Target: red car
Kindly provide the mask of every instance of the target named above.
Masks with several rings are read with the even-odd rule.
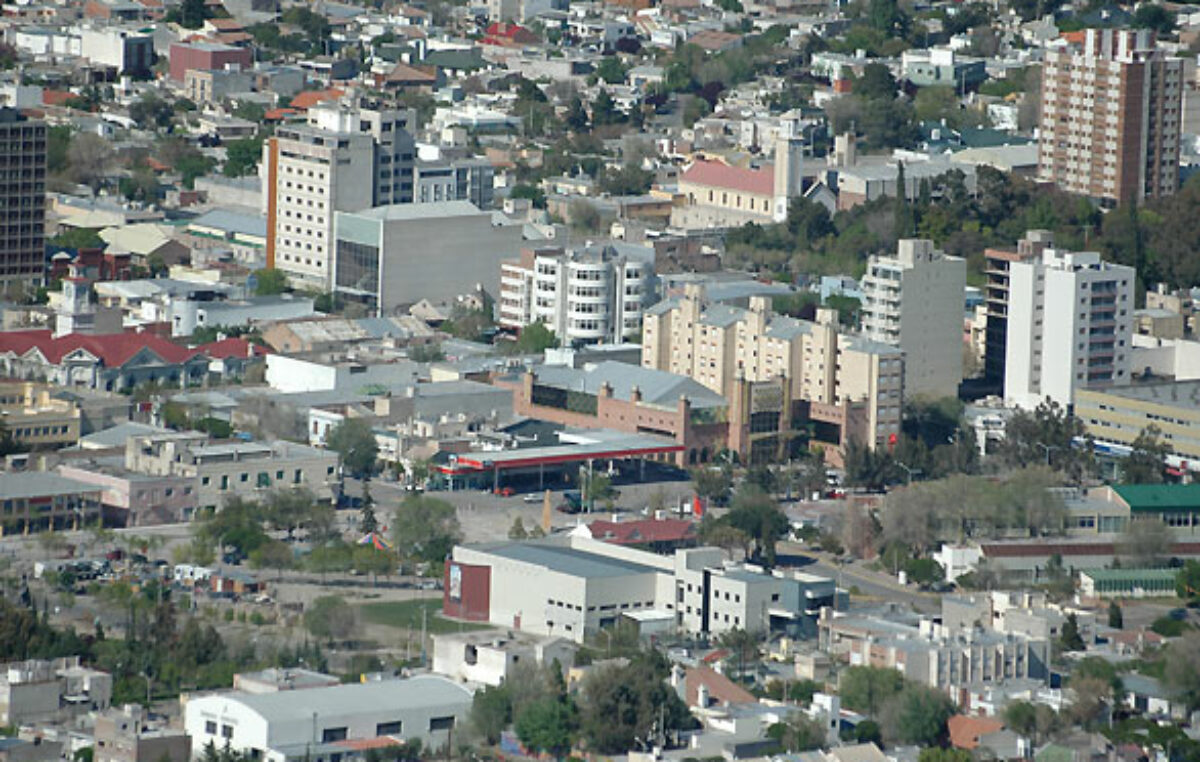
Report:
[[[497,488],[494,492],[495,495],[505,497],[510,497],[516,495],[515,490],[511,487],[503,487],[501,488]]]

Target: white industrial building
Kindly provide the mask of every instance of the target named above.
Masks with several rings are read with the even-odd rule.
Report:
[[[356,742],[385,738],[408,741],[419,740],[424,748],[438,749],[453,742],[453,734],[468,717],[472,702],[472,691],[444,677],[425,674],[417,677],[256,694],[240,692],[214,694],[190,699],[185,706],[184,727],[191,738],[193,754],[198,758],[209,744],[270,762],[305,759],[309,762],[333,762],[353,755]]]
[[[947,255],[935,249],[932,241],[920,239],[901,239],[895,257],[871,257],[860,287],[863,293],[862,318],[863,331],[870,339],[898,347],[904,352],[904,396],[956,397],[962,378],[963,326],[965,306],[966,265],[963,259]]]
[[[722,550],[707,547],[677,550],[673,555],[662,555],[582,537],[562,536],[533,541],[506,542],[456,547],[448,564],[443,608],[452,616],[583,642],[587,636],[617,624],[621,618],[657,614],[674,621],[674,630],[714,634],[736,629],[755,631],[779,630],[799,634],[813,632],[820,609],[838,604],[833,580],[796,572],[767,572],[755,566],[726,564]]]
[[[1005,402],[1010,405],[1031,408],[1048,398],[1062,405],[1072,404],[1075,390],[1127,385],[1130,381],[1134,301],[1135,269],[1105,262],[1094,252],[1075,253],[1047,248],[1040,256],[1011,263],[1009,270],[1007,327],[1005,354]]]
[[[502,263],[499,304],[501,325],[518,330],[535,322],[541,322],[553,331],[564,345],[606,343],[619,344],[641,336],[643,310],[653,293],[655,252],[651,247],[614,243],[575,249],[552,247],[522,250],[520,259]]]
[[[470,632],[433,634],[432,671],[460,682],[497,686],[501,685],[522,665],[549,665],[557,661],[563,670],[573,667],[576,644],[563,638],[532,635],[528,633],[509,633],[501,635],[494,631]]]

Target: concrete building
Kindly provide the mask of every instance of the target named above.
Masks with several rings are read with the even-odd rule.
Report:
[[[101,489],[95,485],[46,472],[31,471],[7,473],[0,480],[0,531],[6,534],[15,532],[24,533],[84,528],[98,525],[101,517]]]
[[[557,661],[563,669],[570,669],[574,665],[575,643],[563,638],[538,636],[527,633],[511,633],[502,637],[491,631],[448,633],[434,634],[432,671],[460,682],[481,685],[499,686],[506,682],[518,666],[527,664],[548,666]]]
[[[139,705],[130,704],[119,708],[111,708],[96,715],[93,733],[95,762],[190,762],[192,750],[190,738],[186,733],[151,723],[144,709]]]
[[[149,475],[187,477],[193,481],[197,507],[214,511],[232,496],[255,501],[270,490],[301,488],[311,491],[319,501],[333,498],[333,486],[339,482],[337,453],[283,441],[267,442],[243,442],[239,441],[209,442],[206,435],[194,432],[151,434],[130,437],[126,445],[125,466],[132,471]]]
[[[1007,348],[1007,331],[1009,307],[1009,273],[1012,263],[1029,261],[1040,257],[1044,249],[1053,247],[1053,234],[1046,230],[1029,230],[1018,243],[1016,251],[989,248],[984,251],[986,266],[985,317],[984,376],[1001,397],[1004,392],[1005,360]]]
[[[107,459],[73,461],[59,465],[58,474],[64,477],[92,485],[101,490],[100,500],[105,524],[124,527],[135,527],[184,522],[192,520],[196,509],[198,497],[194,479],[184,476],[139,474]]]
[[[82,667],[78,656],[48,660],[31,660],[0,665],[0,723],[10,727],[35,722],[58,721],[72,714],[105,709],[110,705],[112,690],[112,676],[107,673]],[[4,480],[0,480],[0,499],[3,499]]]
[[[183,724],[192,741],[192,755],[200,755],[209,743],[271,762],[286,762],[305,759],[314,762],[334,762],[350,755],[358,744],[390,745],[402,741],[420,741],[424,749],[439,749],[452,743],[455,731],[466,721],[472,705],[471,691],[443,676],[425,675],[415,677],[261,694],[233,692],[208,695],[188,700]]]
[[[414,116],[411,111],[385,110],[366,105],[357,106],[325,102],[309,109],[307,124],[279,126],[275,135],[264,142],[260,170],[268,229],[267,265],[285,271],[295,284],[311,286],[328,292],[334,285],[334,221],[336,212],[365,210],[371,207],[414,201],[414,145],[410,130]]]
[[[1104,262],[1096,252],[1075,253],[1045,248],[1039,257],[1009,263],[1009,272],[1005,367],[1005,399],[1007,404],[1031,408],[1048,398],[1064,406],[1073,402],[1076,389],[1126,386],[1130,380],[1135,274],[1133,268]]]
[[[1105,28],[1085,30],[1082,46],[1062,41],[1046,50],[1042,68],[1039,176],[1063,189],[1110,203],[1125,203],[1174,193],[1178,186],[1182,108],[1183,61],[1156,50],[1153,31]]]
[[[962,95],[985,81],[988,77],[983,59],[965,57],[948,48],[932,48],[923,50],[906,50],[901,55],[901,76],[917,87],[936,86],[952,87]]]
[[[1179,476],[1200,471],[1200,381],[1183,381],[1171,383],[1140,384],[1119,388],[1095,389],[1077,389],[1074,394],[1074,413],[1084,424],[1089,435],[1110,454],[1119,456],[1128,453],[1137,437],[1149,426],[1155,426],[1162,432],[1161,439],[1172,449],[1167,458],[1167,468]]]
[[[905,361],[899,349],[845,333],[838,328],[836,312],[819,309],[816,322],[802,321],[773,314],[765,297],[751,296],[749,310],[707,302],[705,289],[688,285],[682,298],[666,301],[646,312],[642,342],[642,366],[686,375],[721,395],[732,396],[739,380],[758,383],[782,379],[787,386],[790,399],[800,404],[799,419],[818,423],[818,437],[841,447],[853,439],[872,447],[883,445],[898,434],[905,390],[903,384]]]
[[[300,668],[269,668],[249,673],[238,673],[234,675],[233,686],[234,691],[249,694],[259,694],[329,687],[340,685],[341,681],[338,677]]]
[[[0,209],[4,210],[4,218],[0,223],[0,294],[7,294],[10,284],[20,284],[24,287],[35,287],[43,284],[46,254],[44,249],[46,150],[46,126],[44,122],[27,118],[14,108],[0,108],[0,153]]]
[[[182,84],[185,80],[185,75],[188,70],[221,70],[229,68],[248,70],[253,67],[253,49],[209,42],[176,42],[169,47],[169,77],[176,83]]]
[[[81,412],[75,404],[52,397],[52,389],[49,385],[29,382],[0,383],[0,415],[5,431],[16,445],[24,450],[38,450],[53,449],[76,444],[80,436]]]
[[[457,546],[446,564],[443,609],[451,615],[548,636],[556,636],[579,642],[605,628],[614,627],[623,617],[659,613],[674,621],[674,629],[684,632],[716,634],[736,629],[760,632],[784,630],[794,635],[814,626],[820,608],[835,605],[837,594],[832,580],[796,572],[764,572],[758,567],[723,565],[723,552],[715,548],[682,549],[665,556],[576,536],[561,536],[541,540]]]
[[[454,158],[441,156],[437,150],[433,157],[427,159],[419,156],[414,168],[414,183],[413,202],[418,203],[434,203],[444,201],[463,200],[468,201],[481,209],[491,209],[494,205],[494,169],[490,161],[481,157],[470,157]]]
[[[155,61],[154,40],[153,36],[144,30],[115,27],[85,27],[80,32],[80,55],[95,64],[111,67],[119,73],[134,76],[143,76],[149,74]]]
[[[612,243],[579,248],[551,247],[521,250],[520,259],[501,263],[499,302],[499,325],[518,330],[538,321],[553,331],[563,345],[604,343],[619,344],[628,340],[636,341],[641,334],[643,310],[652,297],[654,280],[654,249],[645,246]]]
[[[380,317],[401,314],[420,300],[453,302],[457,296],[475,291],[480,285],[487,294],[499,293],[500,263],[517,255],[526,240],[524,227],[495,212],[484,212],[466,201],[383,206],[359,212],[337,212],[333,232],[336,249],[336,291],[370,306]]]
[[[905,396],[956,397],[962,379],[966,262],[960,258],[948,256],[934,248],[932,241],[917,239],[901,239],[895,257],[872,256],[860,285],[863,293],[862,324],[864,335],[873,340],[900,348],[904,353],[904,392]]]
[[[928,618],[912,623],[903,619],[872,615],[842,614],[827,611],[819,623],[821,648],[835,658],[850,664],[898,669],[908,680],[945,692],[957,704],[966,704],[972,690],[1013,681],[1045,683],[1050,677],[1050,640],[974,627],[963,628],[945,625]]]

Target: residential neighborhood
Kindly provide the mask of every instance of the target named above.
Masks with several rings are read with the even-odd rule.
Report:
[[[562,762],[1186,762],[1200,759],[1200,9],[1167,0],[0,0],[0,762]]]

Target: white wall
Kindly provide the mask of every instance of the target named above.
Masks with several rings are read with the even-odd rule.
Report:
[[[281,392],[305,392],[329,390],[336,388],[337,371],[336,367],[321,364],[275,354],[267,355],[265,380],[270,387]]]

